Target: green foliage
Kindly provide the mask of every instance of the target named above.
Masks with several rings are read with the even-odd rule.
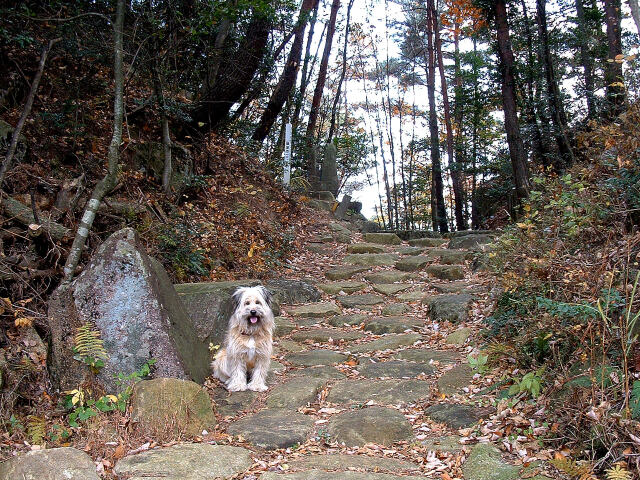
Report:
[[[486,318],[485,321],[489,328],[489,336],[495,336],[501,333],[510,336],[514,335],[522,328],[523,323],[536,308],[535,299],[525,291],[516,289],[517,290],[504,292],[498,299],[496,307],[492,315]]]
[[[92,372],[96,373],[103,368],[108,357],[98,330],[94,329],[91,324],[87,323],[76,329],[76,334],[74,338],[73,358],[89,366]]]
[[[640,420],[640,380],[635,380],[632,385],[632,387],[630,395],[629,406],[632,418],[636,420]]]
[[[27,435],[31,443],[34,444],[40,445],[44,442],[44,438],[46,433],[46,423],[44,418],[34,415],[29,415],[27,418]]]
[[[540,370],[526,373],[520,380],[515,380],[515,383],[509,388],[509,395],[517,395],[522,393],[526,393],[536,399],[540,394],[542,389],[542,371]]]
[[[179,221],[174,223],[166,225],[164,229],[158,235],[159,246],[164,259],[170,263],[179,277],[183,277],[189,273],[200,275],[207,275],[209,271],[207,265],[207,259],[204,250],[194,246],[191,239],[200,235],[202,229],[200,224],[191,224],[185,221]]]
[[[483,374],[487,372],[488,368],[487,361],[488,363],[488,355],[478,354],[477,358],[472,356],[473,355],[468,355],[467,357],[470,367],[479,374]]]
[[[24,430],[24,426],[20,420],[13,414],[12,414],[9,419],[9,424],[10,430],[12,433],[16,431],[22,431]]]
[[[558,317],[561,321],[566,323],[569,320],[587,320],[596,318],[597,314],[597,310],[593,306],[586,304],[572,304],[538,296],[536,299],[537,305],[540,309],[544,310],[554,317]]]

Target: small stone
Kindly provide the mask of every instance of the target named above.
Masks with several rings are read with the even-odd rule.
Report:
[[[34,450],[8,459],[0,464],[0,480],[63,480],[67,479],[80,480],[99,480],[94,463],[88,453],[69,447],[40,450]]]
[[[350,341],[362,338],[364,336],[361,332],[352,330],[348,331],[345,331],[333,328],[320,328],[322,329],[301,330],[291,335],[291,339],[299,341],[310,340],[314,342],[325,343],[332,339],[335,341]]]
[[[386,284],[398,282],[401,282],[409,278],[410,278],[410,274],[394,270],[387,271],[377,272],[365,275],[365,279],[371,283],[376,284]]]
[[[459,392],[463,387],[468,386],[472,383],[473,375],[471,368],[468,365],[462,364],[456,366],[442,374],[438,379],[437,383],[439,391],[447,395],[452,395]]]
[[[412,302],[421,301],[425,298],[427,294],[424,292],[417,290],[419,291],[414,291],[403,293],[397,296],[398,299],[404,301]]]
[[[338,364],[344,362],[348,357],[347,355],[329,350],[311,350],[305,352],[295,353],[287,356],[286,360],[295,365],[302,366],[308,366],[329,365]]]
[[[465,251],[460,251],[452,250],[450,251],[446,251],[441,254],[439,258],[441,264],[451,265],[460,264],[464,264],[467,259],[471,258],[473,254]]]
[[[363,282],[349,281],[337,281],[339,282],[334,282],[319,284],[317,286],[326,293],[330,295],[335,295],[341,292],[350,293],[354,293],[365,288],[367,284]]]
[[[327,401],[333,403],[349,405],[363,405],[370,401],[383,405],[391,405],[407,403],[412,403],[423,398],[428,397],[431,391],[429,385],[426,381],[418,380],[393,379],[381,380],[370,380],[372,379],[361,380],[345,379],[338,382],[332,387],[327,397]]]
[[[287,335],[296,328],[296,325],[290,320],[284,317],[274,317],[275,327],[273,333],[275,337],[281,337]]]
[[[472,332],[471,328],[467,327],[463,327],[449,334],[445,339],[445,343],[449,345],[464,345],[469,337],[471,336]]]
[[[409,272],[413,272],[421,270],[428,264],[432,261],[430,257],[421,255],[403,258],[396,263],[395,268],[401,271]]]
[[[493,236],[485,234],[471,234],[469,235],[453,238],[449,241],[449,249],[476,249],[493,241],[494,240]]]
[[[342,296],[337,299],[345,308],[354,308],[360,306],[371,306],[379,304],[384,302],[384,298],[371,294],[362,294],[358,295],[354,295]]]
[[[364,322],[369,316],[365,314],[349,314],[345,315],[341,315],[333,317],[327,320],[327,323],[335,327],[341,327],[345,325],[353,326],[354,325],[358,325]]]
[[[447,280],[459,280],[464,278],[464,273],[462,267],[455,265],[431,265],[426,268],[427,273],[436,277],[440,279]]]
[[[261,411],[255,414],[243,418],[229,425],[228,432],[232,435],[240,435],[248,442],[253,445],[270,450],[290,447],[296,444],[304,443],[313,427],[314,421],[312,417],[293,412],[288,409],[273,409]]]
[[[385,336],[367,343],[362,343],[349,348],[350,351],[354,353],[364,353],[394,349],[403,346],[413,345],[417,341],[422,339],[421,335],[417,333],[413,334],[396,335],[391,335]]]
[[[424,411],[433,421],[444,424],[453,429],[458,429],[470,426],[476,423],[482,418],[491,413],[492,409],[488,408],[483,408],[460,404],[448,403],[439,403],[428,408]]]
[[[116,465],[114,472],[119,478],[133,480],[215,480],[221,478],[229,478],[247,469],[252,465],[251,452],[243,448],[221,445],[212,445],[204,443],[196,444],[181,444],[163,448],[157,448],[123,458]]]
[[[430,297],[427,303],[429,307],[429,313],[432,321],[440,322],[449,321],[455,323],[460,323],[464,321],[468,318],[468,312],[472,302],[472,295],[464,294],[448,294]]]
[[[369,270],[369,267],[357,266],[341,266],[335,267],[325,272],[325,276],[330,280],[346,280],[351,278],[357,274],[365,272]]]
[[[281,348],[287,351],[296,353],[305,350],[304,346],[294,341],[287,339],[282,339],[277,341],[277,345]]]
[[[396,252],[401,255],[419,255],[425,252],[425,248],[418,247],[412,246],[401,246],[396,249]]]
[[[211,401],[206,391],[199,385],[193,382],[174,378],[159,378],[155,379],[142,381],[135,385],[131,399],[132,410],[131,417],[132,422],[137,423],[139,430],[149,435],[160,434],[176,434],[199,435],[204,430],[211,430],[216,424],[216,419]]]
[[[258,398],[259,394],[250,390],[238,392],[228,392],[225,388],[218,387],[213,390],[213,396],[216,406],[216,411],[224,417],[227,416],[235,416],[241,411],[249,409],[256,399]]]
[[[390,378],[414,378],[421,374],[429,375],[435,372],[434,367],[423,363],[408,362],[400,360],[390,360],[388,361],[375,363],[371,362],[359,365],[358,370],[363,377],[368,378],[377,378],[381,377]]]
[[[317,398],[317,394],[323,386],[325,381],[323,378],[315,377],[316,378],[298,377],[276,386],[269,392],[266,402],[267,407],[272,408],[285,408],[294,410],[298,408],[314,402]]]
[[[464,463],[462,468],[465,480],[515,480],[523,478],[521,474],[518,466],[507,464],[502,458],[500,451],[494,446],[490,444],[477,444],[473,448],[469,457]]]
[[[392,316],[388,317],[373,317],[365,323],[365,330],[375,334],[396,333],[402,333],[409,329],[416,329],[422,327],[424,323],[423,320],[415,317],[397,316]]]
[[[369,266],[386,266],[393,265],[399,257],[395,254],[383,253],[377,254],[349,254],[344,257],[344,262],[352,265]]]
[[[389,245],[399,245],[403,242],[396,234],[392,233],[365,233],[363,236],[364,240],[371,243]]]
[[[401,315],[405,313],[411,311],[408,305],[404,303],[394,303],[385,306],[382,310],[382,315]]]
[[[347,252],[356,254],[369,253],[384,253],[385,251],[383,247],[379,245],[372,243],[358,243],[350,245],[347,249]]]
[[[342,313],[340,309],[334,302],[320,302],[311,304],[292,307],[289,309],[289,313],[294,317],[304,317],[321,318],[339,314]]]
[[[388,445],[413,438],[412,428],[407,419],[401,413],[394,409],[381,407],[371,407],[367,408],[343,412],[331,418],[327,428],[331,440],[345,443],[348,446],[362,445],[369,443]]]
[[[422,238],[420,239],[412,239],[408,241],[410,246],[427,247],[438,247],[447,242],[445,239],[437,238]]]
[[[392,283],[390,284],[374,284],[373,289],[375,291],[389,296],[397,294],[397,293],[408,289],[412,287],[412,284],[406,284]]]

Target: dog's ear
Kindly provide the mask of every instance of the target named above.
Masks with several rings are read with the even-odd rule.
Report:
[[[273,303],[273,296],[272,292],[265,287],[263,286],[259,286],[260,290],[268,306],[271,308]]]
[[[242,297],[245,292],[245,288],[243,287],[238,287],[232,295],[233,311],[237,311],[240,305]]]

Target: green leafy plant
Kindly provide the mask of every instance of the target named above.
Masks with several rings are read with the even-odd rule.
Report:
[[[103,368],[108,357],[98,330],[93,328],[91,324],[87,323],[76,329],[76,334],[74,338],[73,358],[89,366],[93,373],[98,373],[101,368]]]
[[[530,395],[534,398],[536,398],[540,395],[542,388],[542,371],[540,370],[526,373],[520,380],[516,380],[509,390],[509,395],[516,395],[526,393]]]
[[[640,420],[640,380],[634,380],[630,394],[629,409],[630,407],[631,416],[633,419]]]
[[[479,374],[483,374],[487,372],[488,368],[487,361],[488,363],[488,355],[478,354],[477,358],[472,356],[468,354],[467,359],[471,368]]]
[[[27,434],[29,438],[31,443],[39,445],[43,443],[46,431],[46,423],[45,418],[34,415],[29,415],[27,418]]]

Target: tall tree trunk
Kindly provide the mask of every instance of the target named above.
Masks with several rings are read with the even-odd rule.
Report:
[[[455,201],[454,212],[457,230],[466,230],[467,228],[464,219],[463,212],[464,198],[463,189],[460,178],[460,172],[454,157],[454,143],[447,84],[443,60],[438,13],[435,7],[433,0],[430,0],[433,10],[431,14],[433,29],[435,37],[435,47],[440,75],[441,93],[443,102],[447,144],[447,153],[454,197]]]
[[[298,21],[294,29],[294,41],[288,56],[286,64],[283,70],[278,83],[271,96],[252,137],[254,141],[262,142],[269,132],[272,126],[295,85],[300,64],[305,27],[311,10],[319,3],[319,0],[303,0],[300,9]]]
[[[638,35],[640,35],[640,6],[638,0],[628,0],[629,5],[634,22],[638,31]]]
[[[465,227],[468,228],[468,220],[469,218],[467,192],[465,191],[464,182],[466,175],[466,161],[465,143],[463,139],[463,122],[465,109],[463,103],[463,85],[460,50],[459,46],[460,40],[459,30],[460,26],[457,23],[454,27],[454,89],[454,107],[453,120],[455,127],[454,148],[455,162],[462,186],[462,195],[464,207],[464,217],[463,219]]]
[[[549,44],[546,15],[545,0],[536,0],[538,29],[543,53],[543,62],[547,86],[548,102],[554,127],[556,140],[560,154],[562,158],[562,162],[554,162],[555,169],[559,172],[565,168],[572,165],[575,160],[567,133],[567,120],[563,105],[552,59]]]
[[[604,77],[606,89],[606,95],[607,105],[606,112],[609,118],[613,118],[620,114],[624,110],[625,98],[625,88],[623,82],[622,62],[615,61],[622,52],[621,29],[621,0],[603,0],[606,20],[607,39],[608,49],[608,58],[605,67],[605,73]]]
[[[514,70],[514,57],[511,45],[508,22],[508,18],[505,0],[497,0],[493,2],[494,14],[496,23],[498,55],[500,63],[500,70],[502,82],[502,95],[506,132],[518,201],[528,197],[530,188],[529,173],[526,154],[520,131],[517,113]]]
[[[272,19],[260,12],[254,12],[253,16],[247,25],[242,41],[234,55],[224,59],[220,66],[214,87],[207,90],[191,113],[192,118],[195,125],[203,124],[201,128],[214,129],[226,120],[229,112],[233,105],[238,102],[249,88],[254,77],[266,52],[266,48],[272,25]]]
[[[355,0],[349,0],[347,8],[345,31],[345,38],[342,55],[342,67],[340,77],[338,81],[336,93],[335,95],[331,112],[331,118],[328,136],[328,142],[331,142],[333,137],[336,124],[336,116],[340,99],[342,86],[346,74],[347,58],[347,51],[349,32],[351,11],[354,1]]]
[[[122,131],[124,107],[123,102],[123,31],[125,11],[125,0],[117,0],[116,17],[114,25],[114,109],[113,132],[107,155],[108,163],[108,172],[95,187],[86,207],[64,267],[64,284],[71,281],[81,257],[83,249],[102,199],[116,184],[119,159],[119,150],[122,139]]]
[[[428,0],[427,42],[428,56],[427,68],[428,78],[427,82],[429,107],[429,122],[432,168],[432,211],[433,228],[441,233],[448,232],[448,226],[444,198],[442,174],[440,156],[439,137],[435,99],[435,74],[436,64],[433,38],[435,33],[433,28],[434,23],[431,17],[435,11],[434,0]]]
[[[588,117],[593,118],[596,113],[594,92],[595,90],[593,72],[593,59],[590,53],[589,44],[590,35],[588,26],[584,12],[583,0],[575,0],[578,30],[578,40],[580,47],[580,59],[583,70],[585,91],[587,107]]]
[[[319,182],[317,168],[315,161],[315,156],[309,154],[315,141],[315,129],[326,78],[329,57],[331,51],[338,10],[340,5],[340,0],[333,0],[332,4],[324,50],[313,98],[306,132],[307,156],[307,168],[310,182],[315,190],[318,186]]]

